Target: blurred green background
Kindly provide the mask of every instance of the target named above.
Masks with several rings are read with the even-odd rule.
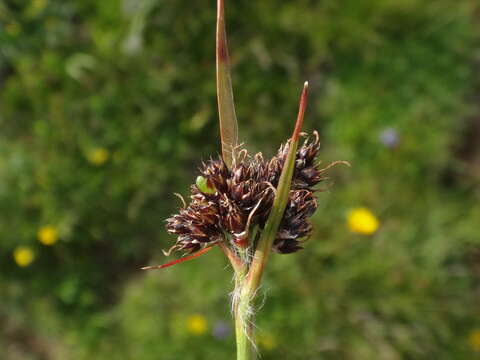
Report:
[[[215,0],[2,0],[0,10],[0,359],[55,359],[234,359],[234,345],[228,295],[233,287],[231,270],[218,249],[190,262],[157,272],[141,272],[138,267],[167,261],[160,252],[175,241],[165,233],[163,220],[181,206],[173,191],[187,196],[201,160],[219,152],[215,88]],[[251,151],[272,155],[292,129],[302,82],[309,79],[312,91],[304,130],[318,129],[322,138],[322,161],[349,160],[352,168],[339,167],[330,172],[332,187],[319,195],[319,208],[314,217],[315,231],[306,249],[294,255],[272,255],[263,288],[266,300],[258,316],[259,347],[263,359],[480,359],[480,5],[478,0],[296,0],[226,1],[230,48],[241,139]],[[378,229],[361,233],[351,223],[350,210],[358,208],[379,220]]]

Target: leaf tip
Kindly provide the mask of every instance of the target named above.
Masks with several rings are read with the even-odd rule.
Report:
[[[298,140],[301,130],[303,124],[304,116],[307,104],[309,82],[305,80],[304,84],[300,99],[300,103],[299,108],[297,119],[294,131],[292,137],[292,141],[298,141]]]

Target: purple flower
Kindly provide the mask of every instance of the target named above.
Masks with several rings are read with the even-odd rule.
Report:
[[[230,335],[231,331],[229,324],[223,321],[219,321],[214,324],[214,326],[212,330],[212,334],[215,338],[220,339],[224,339],[228,337]]]
[[[381,131],[379,135],[379,140],[385,147],[390,148],[394,148],[398,145],[399,141],[399,136],[398,132],[395,128],[389,127],[388,127]]]

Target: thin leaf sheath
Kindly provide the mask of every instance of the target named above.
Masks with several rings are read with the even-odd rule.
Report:
[[[280,178],[273,206],[267,222],[260,238],[248,276],[247,280],[248,284],[244,290],[251,294],[256,290],[260,282],[264,267],[268,258],[273,242],[275,238],[288,201],[292,178],[294,173],[295,167],[296,152],[298,147],[299,137],[303,123],[305,111],[307,105],[308,89],[308,82],[305,82],[300,101],[299,110],[295,127],[289,144],[289,148],[287,156]]]
[[[235,111],[229,59],[224,16],[224,0],[218,0],[217,5],[217,19],[216,42],[216,63],[217,85],[217,95],[219,118],[222,152],[222,156],[228,167],[231,167],[234,157],[234,151],[238,143],[238,128],[236,115]]]
[[[224,243],[220,241],[219,246],[225,255],[229,260],[236,274],[242,273],[244,270],[245,266],[242,262],[240,258],[236,255],[232,249]]]

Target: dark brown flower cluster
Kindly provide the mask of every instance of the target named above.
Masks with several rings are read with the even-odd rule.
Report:
[[[166,231],[179,237],[171,250],[182,250],[188,253],[193,253],[205,247],[218,242],[233,243],[240,247],[255,246],[256,239],[251,238],[252,229],[257,228],[257,238],[264,227],[272,207],[281,172],[287,156],[289,144],[281,146],[276,156],[266,162],[260,153],[250,158],[245,150],[240,151],[231,169],[227,167],[221,158],[206,162],[200,169],[200,182],[192,186],[191,204],[181,209],[180,213],[167,219]],[[301,147],[297,150],[295,167],[289,199],[273,247],[277,253],[291,253],[301,249],[301,240],[311,234],[312,226],[308,219],[315,212],[317,205],[313,187],[324,179],[322,175],[323,170],[319,168],[316,158],[320,145],[318,134],[315,130],[312,138],[307,138]]]

